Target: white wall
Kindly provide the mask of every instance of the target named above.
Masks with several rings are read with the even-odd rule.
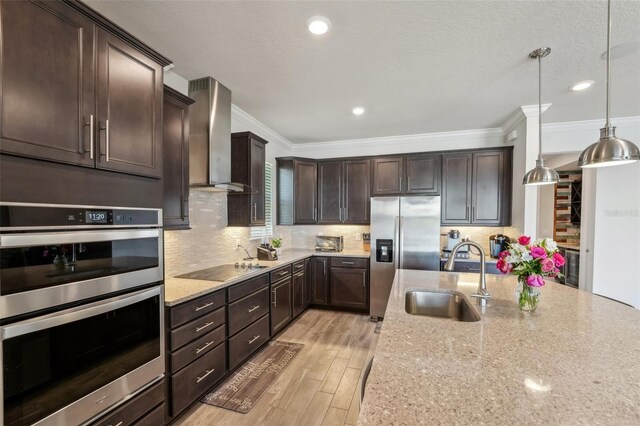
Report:
[[[605,123],[604,119],[600,120],[592,120],[576,122],[556,123],[543,125],[543,153],[548,154],[574,152],[581,152],[587,147],[598,140],[599,136],[599,129],[603,127]],[[611,118],[612,125],[616,127],[616,136],[640,143],[640,116],[633,117]]]
[[[640,308],[640,162],[635,164],[597,169],[596,176],[595,212],[594,225],[593,270],[593,292]]]

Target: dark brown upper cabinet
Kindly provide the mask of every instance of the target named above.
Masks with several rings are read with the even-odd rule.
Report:
[[[189,223],[189,106],[195,101],[165,85],[164,92],[163,117],[163,157],[164,206],[163,211],[165,229],[189,229]]]
[[[317,188],[318,166],[317,161],[313,160],[287,157],[289,158],[277,158],[277,221],[278,225],[312,224],[317,223]]]
[[[241,183],[250,187],[247,193],[236,194],[228,193],[228,226],[264,226],[266,222],[265,209],[265,166],[267,141],[250,132],[242,132],[231,134],[231,157],[232,167],[231,178],[232,182]]]
[[[408,155],[406,158],[406,177],[405,194],[411,194],[438,195],[441,187],[440,183],[442,158],[440,154],[418,154],[416,155]]]
[[[370,161],[366,159],[358,159],[354,160],[334,161],[318,161],[318,223],[333,224],[368,224],[370,220]]]
[[[5,153],[84,166],[94,167],[95,152],[93,143],[95,124],[95,27],[91,19],[59,2],[1,1],[0,6],[1,49],[0,54],[0,79],[2,83],[0,94],[0,149]]]
[[[449,225],[509,226],[511,222],[512,147],[503,149],[452,153],[443,155],[442,184],[442,202],[441,224]]]
[[[404,165],[404,157],[396,156],[398,157],[389,157],[375,158],[371,160],[372,166],[372,188],[371,195],[375,196],[394,195],[403,195]]]
[[[158,178],[162,177],[162,67],[169,64],[168,60],[80,2],[2,1],[0,5],[1,32],[0,69],[2,84],[0,95],[0,149],[3,153]]]

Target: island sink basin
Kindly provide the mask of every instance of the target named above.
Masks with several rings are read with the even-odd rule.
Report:
[[[433,291],[415,290],[406,292],[405,301],[405,310],[408,314],[451,319],[464,322],[475,322],[480,320],[480,316],[462,293],[454,291],[441,292]]]

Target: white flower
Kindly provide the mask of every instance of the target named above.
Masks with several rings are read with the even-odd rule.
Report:
[[[521,257],[522,259],[522,261],[529,261],[533,260],[533,258],[529,252],[525,252],[527,253],[523,253]]]
[[[519,254],[527,252],[526,246],[524,246],[518,243],[512,243],[511,246],[512,252],[513,254],[517,253]]]
[[[543,241],[545,241],[545,246],[548,251],[553,251],[557,250],[557,244],[554,240],[550,238],[547,238]]]

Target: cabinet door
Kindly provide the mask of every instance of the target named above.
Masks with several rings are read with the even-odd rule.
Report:
[[[440,186],[441,166],[442,160],[440,155],[434,155],[429,154],[425,155],[415,155],[407,156],[406,161],[406,194],[421,194],[436,195],[440,194]]]
[[[370,160],[349,160],[344,162],[343,209],[343,223],[354,224],[370,224]]]
[[[305,275],[304,270],[294,275],[293,276],[292,288],[293,306],[293,317],[295,318],[304,311],[305,307],[304,291],[305,283]]]
[[[331,285],[331,306],[352,308],[357,309],[366,309],[368,306],[367,302],[368,288],[368,273],[366,269],[331,267],[331,277],[330,281]]]
[[[316,223],[317,217],[317,163],[312,161],[308,161],[294,160],[294,224],[312,224]]]
[[[0,91],[0,150],[6,153],[86,166],[94,166],[95,152],[92,147],[95,125],[94,43],[95,27],[90,19],[59,2],[1,1],[0,6],[0,79],[2,87]]]
[[[283,328],[292,320],[292,286],[291,277],[286,278],[271,285],[271,334],[272,336],[279,332]]]
[[[250,184],[252,188],[251,199],[251,209],[250,224],[253,226],[265,226],[265,173],[266,145],[262,142],[252,139],[250,143]]]
[[[473,170],[471,223],[482,225],[501,225],[503,216],[504,177],[505,171],[505,151],[484,151],[473,154]]]
[[[469,224],[471,216],[470,208],[471,202],[472,154],[468,153],[443,154],[442,191],[442,199],[441,197],[442,209],[441,222],[443,225],[450,224]]]
[[[343,165],[343,161],[318,162],[318,223],[340,223],[343,221],[342,198],[343,188],[342,169]]]
[[[165,94],[163,109],[163,153],[164,158],[163,169],[164,193],[164,229],[172,229],[189,228],[189,209],[188,205],[189,187],[189,119],[188,106],[170,95]]]
[[[329,259],[324,257],[313,257],[311,260],[311,274],[310,278],[311,282],[311,304],[320,305],[328,305],[328,264]]]
[[[305,309],[311,305],[311,299],[312,291],[311,282],[312,284],[311,277],[311,259],[305,259],[305,289],[304,293],[305,305]]]
[[[161,66],[117,37],[102,30],[98,30],[98,67],[97,74],[98,90],[97,105],[99,152],[97,167],[104,169],[158,178],[162,177],[162,113],[163,71]]]
[[[376,158],[372,160],[372,195],[402,195],[403,191],[403,173],[404,157],[389,157],[385,158]]]

